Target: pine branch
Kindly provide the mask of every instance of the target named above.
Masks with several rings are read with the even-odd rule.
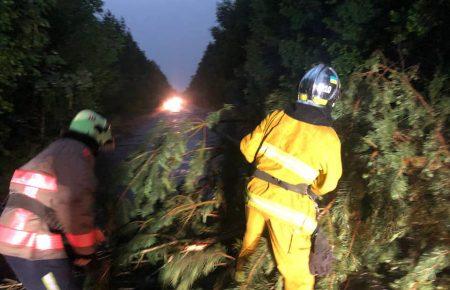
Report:
[[[161,249],[165,247],[166,247],[177,244],[180,242],[178,241],[173,241],[168,243],[167,243],[156,246],[148,249],[142,250],[141,249],[140,254],[144,255],[151,252]]]
[[[174,216],[184,211],[193,210],[194,210],[199,207],[206,205],[213,205],[217,204],[217,201],[213,200],[211,201],[206,201],[192,204],[184,205],[172,209],[164,216]]]
[[[2,284],[0,284],[0,289],[13,290],[20,290],[25,289],[22,284],[23,283],[18,282],[14,280],[9,279],[5,278],[7,279],[3,279]]]
[[[242,288],[242,289],[246,290],[249,284],[250,286],[253,281],[254,277],[259,269],[261,268],[262,263],[264,259],[268,253],[268,249],[266,248],[260,255],[256,261],[252,266],[247,278]]]

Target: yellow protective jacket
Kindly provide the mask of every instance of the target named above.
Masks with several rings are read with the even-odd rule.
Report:
[[[313,192],[320,196],[335,189],[342,173],[340,142],[335,130],[331,126],[317,125],[300,120],[293,114],[288,114],[284,111],[277,110],[270,114],[257,126],[253,132],[242,139],[240,146],[242,152],[249,163],[255,162],[258,169],[268,173],[278,179],[291,184],[305,183],[310,184]],[[317,226],[315,204],[308,196],[289,191],[275,185],[254,177],[250,181],[248,185],[249,200],[248,204],[274,217],[282,220],[294,226],[299,227],[306,233],[312,234]]]

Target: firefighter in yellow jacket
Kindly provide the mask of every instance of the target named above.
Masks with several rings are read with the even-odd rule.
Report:
[[[61,138],[55,141],[28,162],[14,172],[10,185],[8,202],[0,218],[0,252],[26,289],[32,290],[51,289],[82,289],[76,285],[65,244],[69,244],[74,257],[74,263],[79,266],[84,266],[92,259],[96,246],[104,240],[103,234],[94,224],[93,204],[97,181],[94,173],[95,157],[99,148],[112,141],[110,125],[105,118],[90,110],[82,110],[72,121],[68,132]]]
[[[296,104],[282,111],[278,110],[271,113],[257,126],[253,132],[242,139],[240,148],[247,161],[256,165],[256,171],[248,184],[247,225],[242,247],[237,264],[236,279],[242,281],[243,267],[248,257],[255,249],[266,225],[268,226],[271,243],[277,266],[284,279],[285,290],[314,289],[314,278],[309,269],[309,259],[311,244],[311,236],[317,227],[315,202],[312,198],[313,194],[321,196],[335,189],[342,173],[340,146],[339,138],[332,126],[331,111],[340,94],[340,84],[338,76],[331,67],[319,64],[307,72],[300,82]]]

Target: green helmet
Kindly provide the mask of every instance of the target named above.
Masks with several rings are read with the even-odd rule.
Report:
[[[79,112],[71,122],[69,130],[89,136],[97,141],[97,143],[101,146],[113,141],[111,130],[111,127],[107,119],[102,116],[91,110],[86,109]]]

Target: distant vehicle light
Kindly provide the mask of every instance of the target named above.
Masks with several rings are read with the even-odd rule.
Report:
[[[163,103],[162,108],[163,110],[175,113],[179,112],[183,109],[183,105],[184,101],[181,97],[177,96],[175,96],[168,99]]]

